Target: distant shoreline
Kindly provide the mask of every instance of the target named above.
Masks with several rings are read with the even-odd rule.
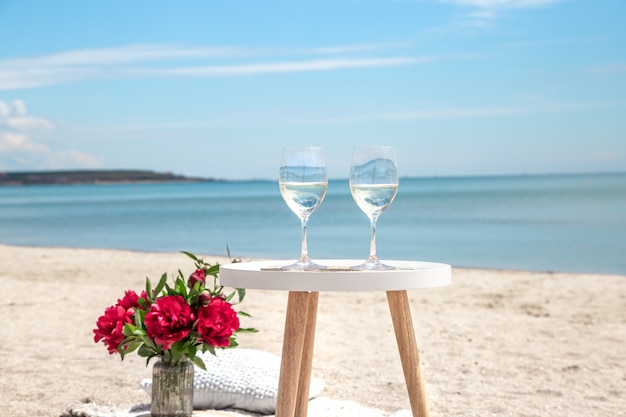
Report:
[[[174,182],[216,182],[216,179],[208,178],[188,177],[171,173],[162,173],[146,170],[73,170],[71,171],[42,171],[22,172],[4,173],[0,172],[0,186],[5,185],[17,186],[24,185],[54,185],[77,184],[98,184],[151,183]]]
[[[270,178],[234,179],[189,177],[168,172],[163,173],[147,170],[59,170],[57,171],[0,172],[0,186],[45,185],[118,184],[180,183],[201,182],[271,182],[277,180]],[[463,175],[401,176],[399,180],[408,179],[439,180],[454,180],[465,179],[469,180],[503,178],[501,179],[545,177],[605,176],[626,175],[626,171],[612,171],[600,172],[531,173],[479,175]],[[348,178],[340,177],[332,177],[329,181],[348,181]]]

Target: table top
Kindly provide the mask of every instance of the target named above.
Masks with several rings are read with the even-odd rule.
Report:
[[[431,288],[449,285],[451,281],[451,269],[450,265],[440,263],[391,260],[382,260],[383,263],[398,268],[393,270],[371,271],[359,271],[349,270],[349,266],[359,265],[363,260],[335,260],[321,259],[314,262],[327,266],[328,270],[318,271],[286,271],[276,270],[282,266],[292,264],[295,260],[279,260],[237,263],[220,265],[220,281],[223,285],[236,288],[291,291],[390,291]]]

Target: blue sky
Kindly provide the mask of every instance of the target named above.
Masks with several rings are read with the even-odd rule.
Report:
[[[36,1],[0,0],[0,171],[63,169],[148,169],[197,176],[233,179],[276,179],[282,146],[316,145],[325,147],[330,177],[346,177],[353,145],[380,144],[396,146],[400,171],[403,176],[479,175],[626,171],[626,2],[622,0],[479,0],[185,1]]]

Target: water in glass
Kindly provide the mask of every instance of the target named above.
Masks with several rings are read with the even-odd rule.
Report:
[[[394,148],[386,146],[377,146],[375,147],[354,147],[352,162],[350,171],[349,182],[351,194],[358,207],[365,213],[370,220],[370,255],[364,263],[353,267],[353,269],[364,270],[374,270],[395,269],[394,267],[381,263],[376,254],[376,227],[379,216],[387,209],[394,199],[397,193],[399,180]]]
[[[287,270],[311,270],[324,269],[324,267],[311,261],[308,255],[307,240],[307,224],[309,216],[313,213],[322,202],[326,194],[328,183],[324,153],[322,148],[316,147],[306,147],[302,148],[284,148],[279,176],[279,188],[286,205],[300,218],[302,235],[300,257],[295,263],[281,268]]]

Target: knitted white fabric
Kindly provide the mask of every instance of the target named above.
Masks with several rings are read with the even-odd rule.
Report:
[[[207,352],[199,355],[203,360],[206,366],[206,371],[195,366],[194,373],[194,409],[220,409],[233,408],[265,414],[271,414],[275,413],[280,367],[280,357],[268,352],[250,349],[238,348],[234,349],[216,350],[216,356]],[[320,379],[311,378],[310,398],[317,396],[323,388],[324,384]],[[151,395],[151,379],[144,379],[141,383],[141,387]]]

